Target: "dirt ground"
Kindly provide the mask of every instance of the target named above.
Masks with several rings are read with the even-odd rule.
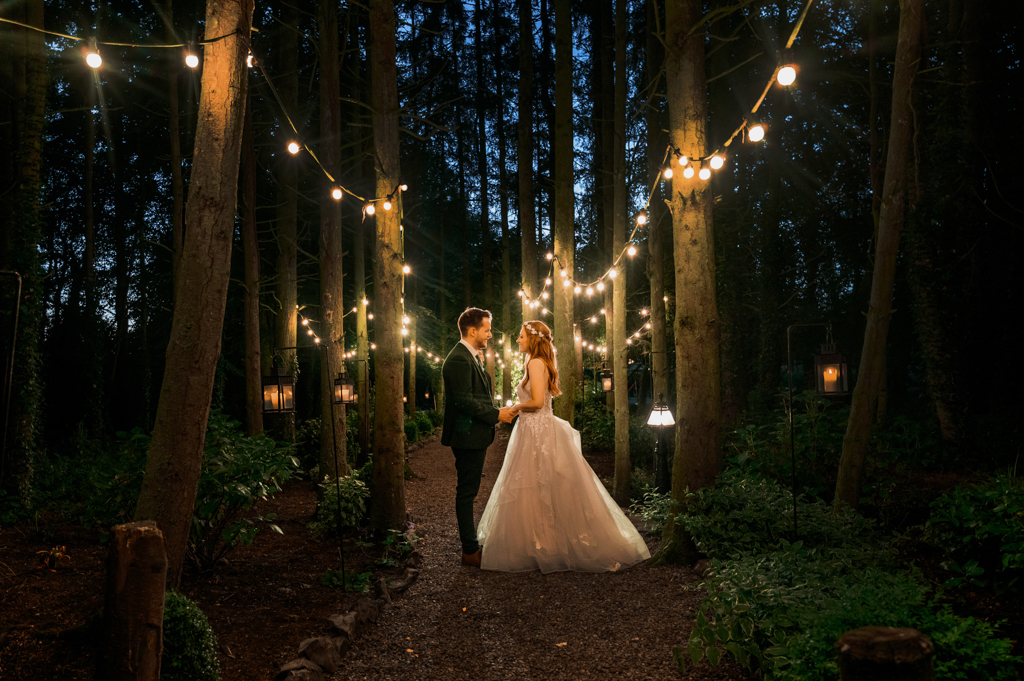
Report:
[[[424,538],[419,547],[425,558],[419,581],[382,611],[380,619],[344,657],[344,667],[332,679],[742,679],[746,674],[736,666],[698,667],[681,676],[672,661],[672,647],[686,642],[692,623],[691,613],[701,599],[697,578],[688,568],[636,566],[619,574],[541,573],[498,574],[462,566],[454,514],[455,470],[451,452],[434,440],[409,452],[410,467],[419,476],[407,482],[406,493],[410,518]],[[251,546],[237,548],[218,569],[206,574],[184,573],[181,591],[197,602],[209,618],[220,645],[221,678],[227,681],[272,679],[279,665],[293,658],[301,640],[329,632],[328,616],[347,610],[354,596],[320,584],[321,575],[340,566],[338,541],[316,539],[305,530],[315,513],[315,487],[307,481],[291,481],[279,494],[254,512],[275,512],[284,534],[261,532]],[[93,679],[95,663],[94,618],[101,610],[106,549],[97,534],[45,515],[37,523],[0,530],[0,679]],[[479,517],[501,464],[506,440],[502,435],[489,451],[477,511]],[[372,569],[368,557],[351,536],[345,543],[347,568],[354,573]],[[36,569],[41,552],[63,544],[69,557],[55,573]],[[598,456],[591,463],[600,476],[610,475],[611,460]]]

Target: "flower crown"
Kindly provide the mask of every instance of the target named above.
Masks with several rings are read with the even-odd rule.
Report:
[[[544,333],[535,329],[530,323],[525,323],[524,328],[532,335],[539,336],[545,338],[549,338]]]

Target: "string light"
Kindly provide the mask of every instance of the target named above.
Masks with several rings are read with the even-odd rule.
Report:
[[[401,191],[406,192],[404,191],[408,191],[408,185],[403,183],[400,186]]]
[[[796,69],[790,64],[779,69],[777,76],[778,83],[783,86],[788,86],[794,84],[796,77]]]
[[[667,179],[671,179],[673,176],[673,171],[671,167],[670,166],[664,168],[662,173],[664,178]]]
[[[638,214],[636,220],[637,224],[641,226],[645,225],[647,221],[647,215],[645,210],[641,210]]]
[[[581,287],[578,285],[577,284],[574,288],[574,293],[578,295],[581,291]]]
[[[693,178],[695,170],[691,164],[684,169],[683,174],[685,178]]]
[[[765,132],[764,127],[760,124],[756,124],[748,129],[748,139],[753,142],[758,142],[764,139]]]
[[[631,244],[628,248],[627,252],[629,256],[635,256],[637,251],[635,246]]]
[[[594,291],[594,289],[593,288],[588,286],[586,292],[588,296],[592,296]]]
[[[546,258],[548,261],[552,261],[554,257],[553,253],[549,252],[546,254]]]
[[[546,286],[550,286],[552,283],[552,282],[551,278],[546,278],[545,280],[545,284]]]
[[[392,201],[390,196],[389,196],[384,200],[382,205],[385,211],[390,211],[392,207]]]
[[[407,265],[403,265],[402,272],[407,275],[411,273],[411,268],[410,266],[406,264]]]
[[[376,209],[372,202],[366,204],[364,208],[364,212],[368,215],[374,215]]]
[[[250,52],[247,56],[246,60],[247,66],[248,68],[252,68],[254,65],[254,58],[253,56]]]
[[[698,175],[701,180],[709,180],[711,173],[709,168],[701,168]]]
[[[185,64],[190,68],[194,68],[198,67],[199,63],[199,59],[196,55],[192,53],[187,53],[185,59]]]
[[[618,271],[617,273],[617,269],[613,268],[608,271],[608,276],[613,279],[617,277]]]
[[[103,61],[96,45],[95,39],[90,39],[90,48],[86,51],[86,55],[85,59],[88,66],[94,69],[99,69],[102,65]]]
[[[603,281],[599,281],[596,287],[598,291],[603,291],[605,287]]]
[[[296,142],[292,141],[287,144],[287,149],[290,154],[295,155],[299,153],[300,147]]]
[[[717,170],[722,168],[724,164],[724,158],[719,155],[713,155],[710,159],[709,164],[711,168]]]
[[[341,189],[335,186],[332,191],[332,195],[333,199],[337,200],[341,200],[343,196],[343,193]]]

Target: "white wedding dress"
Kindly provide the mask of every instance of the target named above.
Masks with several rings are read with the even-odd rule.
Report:
[[[633,525],[614,501],[582,455],[580,434],[569,423],[553,415],[551,394],[547,391],[544,406],[537,411],[520,413],[518,421],[511,434],[502,468],[495,482],[478,528],[478,540],[483,546],[481,567],[486,570],[507,571],[539,570],[544,573],[559,571],[603,572],[623,569],[651,557],[646,544]],[[516,389],[519,402],[529,401],[530,394],[522,382]]]

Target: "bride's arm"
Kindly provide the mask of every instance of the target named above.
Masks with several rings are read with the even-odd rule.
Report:
[[[513,406],[514,414],[523,411],[535,411],[544,406],[545,392],[548,382],[548,371],[542,359],[535,359],[528,362],[527,369],[531,394],[531,399]]]

